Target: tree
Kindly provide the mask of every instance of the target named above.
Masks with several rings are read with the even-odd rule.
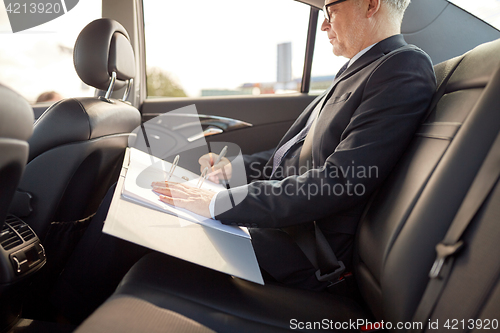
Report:
[[[170,74],[157,67],[152,67],[147,69],[147,90],[148,96],[155,96],[178,97],[187,97],[186,93],[180,85],[176,80],[172,78]]]

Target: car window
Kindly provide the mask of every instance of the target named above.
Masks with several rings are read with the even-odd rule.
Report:
[[[229,0],[194,0],[189,2],[188,10],[185,2],[159,1],[144,1],[147,76],[148,97],[161,96],[191,97],[231,95],[254,95],[283,93],[300,91],[310,7],[304,4],[287,0],[256,0],[240,2]]]
[[[493,26],[498,29],[500,29],[500,0],[483,0],[479,1],[461,0],[448,0],[448,1],[472,14]]]
[[[75,71],[73,64],[73,47],[79,32],[89,23],[93,20],[101,17],[101,0],[79,1],[77,5],[65,14],[49,22],[23,31],[13,33],[4,3],[0,1],[0,38],[1,42],[0,53],[0,82],[11,87],[25,97],[30,103],[35,103],[39,97],[44,100],[49,102],[61,97],[63,98],[94,95],[94,89],[82,83]],[[43,93],[47,93],[44,98]]]

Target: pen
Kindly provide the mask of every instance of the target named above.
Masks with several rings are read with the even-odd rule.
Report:
[[[208,167],[206,167],[201,174],[197,184],[198,189],[199,187],[200,189],[205,179],[208,172]]]
[[[215,163],[211,166],[216,165],[223,159],[221,158],[224,158],[227,152],[228,148],[226,145],[221,151],[218,157],[215,162]]]
[[[167,180],[168,182],[169,180],[173,174],[174,171],[179,161],[180,157],[181,156],[177,155],[174,160],[173,162],[170,170],[169,173]]]

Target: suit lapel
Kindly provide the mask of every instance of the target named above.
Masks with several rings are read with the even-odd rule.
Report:
[[[319,96],[312,102],[309,105],[301,114],[286,133],[281,140],[277,147],[278,148],[280,147],[294,136],[303,129],[307,122],[311,114],[317,105],[324,99],[325,95],[331,91],[330,88],[323,93]]]
[[[324,92],[313,101],[309,105],[301,114],[290,128],[283,137],[279,143],[276,147],[270,159],[266,164],[266,167],[273,166],[273,161],[276,150],[280,148],[284,144],[287,142],[299,132],[304,128],[311,114],[319,103],[323,101],[326,95],[330,92],[332,88],[330,88]]]

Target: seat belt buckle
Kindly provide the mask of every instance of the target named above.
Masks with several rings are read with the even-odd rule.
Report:
[[[453,255],[459,251],[463,246],[463,241],[459,241],[452,245],[446,245],[440,242],[436,247],[437,256],[435,261],[429,273],[429,277],[433,279],[438,278],[445,262],[448,257]]]
[[[356,283],[353,278],[355,278],[351,272],[346,272],[340,276],[336,281],[330,281],[329,285],[325,288],[328,292],[334,294],[348,297],[353,294],[354,290],[356,290]]]
[[[338,261],[339,266],[334,272],[326,274],[321,274],[321,273],[320,269],[317,270],[315,274],[318,281],[325,282],[330,282],[335,283],[343,273],[345,270],[345,266],[342,261]]]

